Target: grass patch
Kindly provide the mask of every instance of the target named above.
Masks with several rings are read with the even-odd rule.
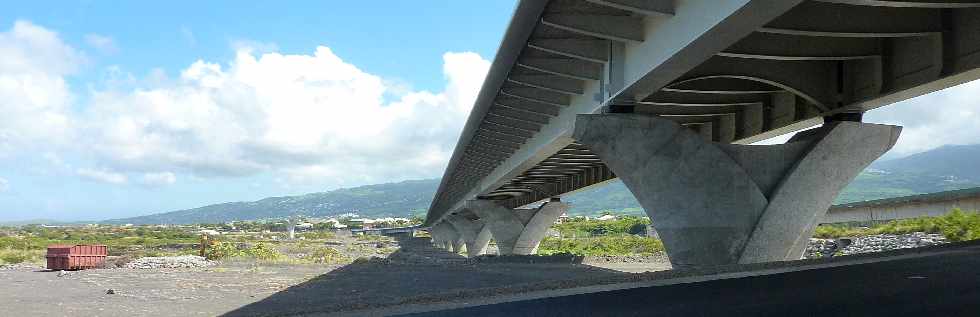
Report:
[[[45,262],[45,251],[39,250],[30,250],[7,248],[0,249],[0,264],[15,264],[26,263],[39,264]]]
[[[304,256],[303,259],[316,264],[343,264],[350,263],[351,259],[335,249],[328,247],[318,247]]]
[[[980,239],[980,214],[975,211],[965,212],[959,209],[954,209],[944,216],[932,217],[922,217],[910,219],[895,220],[870,227],[856,227],[844,225],[822,225],[815,228],[814,238],[827,238],[856,237],[881,234],[905,234],[915,232],[942,233],[949,241],[954,242]]]
[[[230,242],[214,241],[207,249],[205,253],[207,258],[213,260],[219,260],[229,258],[253,258],[259,260],[268,260],[266,261],[278,260],[285,257],[279,250],[275,249],[272,245],[267,243],[245,244]]]
[[[307,232],[299,234],[298,236],[304,238],[308,240],[325,240],[332,239],[336,238],[336,234],[332,232],[326,231],[315,231],[311,232]]]
[[[628,216],[622,216],[620,219],[604,221],[594,220],[588,220],[581,218],[573,218],[563,223],[554,225],[553,228],[558,231],[564,236],[586,236],[631,234],[636,235],[645,233],[646,229],[646,225],[650,224],[650,220],[644,217]]]
[[[663,243],[658,239],[648,237],[632,235],[611,235],[586,238],[564,239],[549,237],[545,238],[541,243],[539,247],[538,253],[542,255],[561,254],[588,255],[598,256],[605,255],[653,255],[664,251]]]
[[[369,234],[362,234],[358,235],[353,236],[357,241],[378,242],[388,242],[392,240],[391,238],[385,236]]]

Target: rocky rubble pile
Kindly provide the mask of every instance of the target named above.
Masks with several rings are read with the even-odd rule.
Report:
[[[213,266],[217,263],[198,256],[186,255],[184,256],[158,257],[143,257],[127,263],[125,267],[132,269],[145,269],[168,268],[200,268]]]
[[[832,239],[810,239],[809,244],[805,252],[805,258],[814,258],[827,257],[837,255],[846,255],[876,252],[928,246],[947,243],[946,238],[940,234],[933,234],[921,232],[914,232],[914,233],[895,235],[890,234],[872,235],[863,237]]]

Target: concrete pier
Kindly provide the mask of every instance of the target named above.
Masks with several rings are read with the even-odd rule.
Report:
[[[736,145],[708,141],[694,131],[665,118],[640,114],[577,115],[574,138],[589,147],[628,187],[649,215],[664,244],[674,267],[704,266],[799,259],[812,232],[841,189],[869,164],[892,147],[900,134],[901,127],[845,121],[830,121],[821,127],[799,133],[783,145]]]
[[[465,245],[467,256],[472,257],[485,254],[490,240],[492,236],[490,232],[489,227],[485,225],[485,222],[479,219],[472,219],[459,215],[454,214],[447,217],[447,221],[452,224],[460,235],[462,241]]]
[[[449,223],[444,221],[434,225],[431,229],[432,242],[438,247],[443,248],[451,252],[456,252],[457,241],[460,241],[460,236],[453,226]]]
[[[554,199],[535,209],[514,209],[506,208],[488,200],[476,200],[468,201],[465,208],[470,210],[479,216],[481,220],[484,220],[497,245],[499,254],[504,255],[514,254],[519,255],[536,254],[538,247],[551,225],[568,209],[568,205]]]

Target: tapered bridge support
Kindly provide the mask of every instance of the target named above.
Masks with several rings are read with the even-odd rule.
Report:
[[[486,223],[497,245],[499,255],[506,255],[512,254],[521,255],[536,254],[538,247],[551,225],[568,209],[568,205],[555,199],[548,202],[535,209],[512,209],[501,206],[489,200],[478,200],[468,201],[465,208],[474,212]]]
[[[829,121],[821,127],[801,132],[784,144],[772,145],[736,145],[711,142],[670,120],[639,114],[596,114],[577,116],[574,138],[594,151],[632,192],[650,217],[664,244],[672,264],[676,267],[704,266],[800,259],[813,230],[838,194],[859,172],[894,145],[902,127],[843,121]]]
[[[479,219],[472,219],[456,214],[447,217],[446,220],[454,226],[466,248],[467,257],[474,257],[485,254],[491,237],[489,226],[486,226],[484,221]]]
[[[446,249],[451,252],[459,252],[460,246],[462,245],[460,236],[452,224],[446,221],[442,221],[431,228],[432,241],[435,246]]]

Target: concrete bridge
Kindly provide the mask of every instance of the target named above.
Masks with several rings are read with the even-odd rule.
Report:
[[[822,223],[845,223],[849,222],[864,223],[875,223],[899,219],[905,219],[928,216],[943,216],[956,207],[966,212],[980,210],[980,187],[932,193],[858,202],[832,206],[828,211]]]
[[[799,259],[813,230],[839,192],[861,170],[892,147],[902,128],[862,122],[862,112],[976,79],[980,73],[980,1],[899,0],[523,0],[518,5],[447,168],[424,225],[432,228],[433,241],[457,251],[465,246],[470,256],[482,253],[492,237],[502,253],[533,254],[546,229],[566,207],[559,196],[620,177],[650,216],[675,267]],[[783,144],[759,146],[746,144],[814,126]],[[540,208],[518,209],[544,200]]]
[[[414,226],[399,227],[387,228],[374,228],[352,229],[350,230],[352,234],[369,234],[389,236],[404,235],[410,237],[414,236],[415,232],[420,229],[420,226]]]

